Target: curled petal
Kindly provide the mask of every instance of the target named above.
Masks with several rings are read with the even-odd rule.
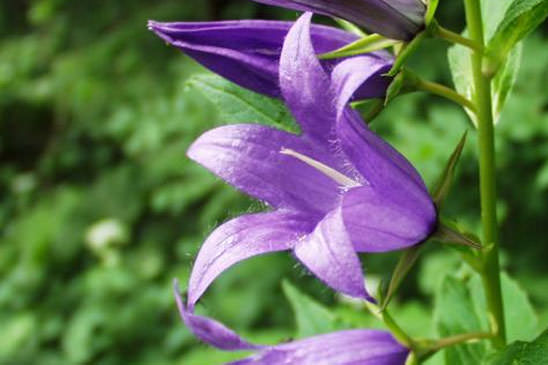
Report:
[[[336,97],[337,117],[339,118],[356,91],[360,88],[360,98],[366,99],[370,98],[383,97],[391,79],[382,75],[389,71],[392,66],[391,59],[380,52],[378,57],[366,56],[368,57],[360,56],[347,59],[338,64],[333,70],[331,77]],[[365,91],[363,85],[370,86]]]
[[[263,365],[286,364],[315,365],[404,365],[410,351],[398,343],[388,332],[377,330],[364,330],[351,330],[335,332],[275,346],[265,348],[249,358],[231,363],[234,365]]]
[[[303,11],[307,11],[342,18],[354,23],[367,29],[372,32],[378,33],[390,38],[402,40],[408,40],[414,36],[423,26],[425,12],[426,8],[424,4],[421,0],[254,0],[261,3],[289,8]]]
[[[277,208],[289,208],[321,216],[334,207],[339,197],[337,185],[330,179],[311,167],[306,166],[294,158],[280,153],[281,149],[291,149],[311,157],[328,165],[334,165],[333,157],[325,150],[325,146],[315,144],[291,134],[263,126],[262,125],[230,125],[210,130],[195,141],[188,151],[188,156],[234,186],[252,196],[264,201]]]
[[[312,272],[320,279],[336,291],[355,297],[375,301],[367,292],[364,283],[361,263],[346,231],[340,209],[336,209],[331,212],[318,224],[313,232],[298,243],[294,250],[296,257]]]
[[[280,63],[280,84],[285,101],[295,118],[301,126],[304,133],[322,141],[329,140],[334,127],[333,122],[335,117],[334,96],[329,76],[322,67],[317,57],[311,42],[310,28],[312,13],[305,13],[296,22],[289,32],[283,46]]]
[[[437,223],[435,208],[428,195],[419,190],[412,194],[393,194],[380,192],[367,186],[352,189],[343,196],[342,207],[345,226],[356,250],[360,252],[384,252],[397,250],[411,246],[421,242],[431,234],[435,228]]]
[[[230,351],[241,350],[254,350],[262,347],[251,344],[244,340],[233,331],[222,324],[216,321],[206,317],[196,315],[189,311],[183,302],[178,287],[178,283],[174,279],[174,292],[178,308],[181,316],[184,322],[197,338],[209,344],[222,350]]]
[[[195,304],[213,281],[225,270],[238,263],[253,256],[291,249],[299,238],[311,231],[314,223],[305,217],[289,212],[274,212],[245,215],[234,219],[218,227],[207,239],[201,248],[193,267],[190,279],[188,292],[189,298],[189,308],[193,309]]]

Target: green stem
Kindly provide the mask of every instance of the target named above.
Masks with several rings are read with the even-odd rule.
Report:
[[[477,112],[476,107],[474,103],[452,89],[443,85],[418,78],[415,85],[419,90],[426,91],[431,93],[448,99],[462,106],[467,108],[475,113]]]
[[[471,333],[459,334],[454,336],[443,338],[439,340],[432,346],[431,350],[438,351],[444,348],[460,344],[491,338],[494,337],[492,333],[479,332],[477,333]]]
[[[457,33],[451,31],[443,27],[436,23],[432,23],[430,27],[433,36],[434,36],[447,41],[451,43],[455,43],[469,48],[479,53],[484,53],[484,48],[482,44],[472,39],[464,37]]]
[[[443,338],[438,340],[434,340],[418,341],[415,351],[416,356],[422,361],[424,361],[432,356],[439,351],[447,347],[453,346],[461,344],[466,343],[477,341],[484,339],[489,339],[493,337],[493,333],[477,332],[469,333],[460,334],[449,337]]]
[[[483,244],[487,246],[484,255],[483,285],[486,293],[488,311],[495,335],[492,339],[493,345],[498,348],[503,347],[506,342],[503,304],[501,291],[500,276],[499,254],[497,236],[496,193],[495,147],[494,134],[494,126],[492,114],[491,85],[491,77],[482,73],[483,54],[475,51],[472,56],[472,62],[474,81],[474,100],[478,108],[477,117],[478,121],[480,178],[481,210],[483,233]],[[484,43],[482,18],[479,0],[465,0],[466,17],[470,36],[473,40],[483,45]]]
[[[386,309],[382,310],[375,304],[366,301],[366,308],[376,317],[385,324],[392,334],[400,343],[409,348],[413,348],[415,345],[413,340],[397,323],[389,313]]]
[[[410,348],[414,348],[414,342],[408,334],[397,324],[393,318],[386,309],[381,312],[383,321],[390,331],[394,337],[404,345]]]

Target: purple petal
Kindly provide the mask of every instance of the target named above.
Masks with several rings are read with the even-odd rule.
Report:
[[[336,209],[329,213],[317,226],[313,232],[298,243],[294,250],[296,257],[312,272],[320,279],[335,290],[342,293],[355,297],[374,301],[367,292],[364,283],[361,263],[346,231],[340,209]]]
[[[368,129],[356,113],[346,108],[338,122],[337,129],[342,149],[352,163],[368,182],[369,186],[351,190],[345,194],[342,205],[344,221],[356,249],[361,252],[381,252],[399,249],[419,243],[431,234],[437,223],[437,213],[434,205],[421,177],[411,164],[398,152]]]
[[[325,146],[308,142],[307,140],[291,134],[263,126],[251,125],[230,125],[210,130],[195,141],[188,151],[188,156],[231,184],[252,196],[264,201],[277,208],[291,208],[321,217],[336,205],[339,197],[337,185],[333,181],[316,170],[292,157],[281,154],[282,148],[288,148],[311,157],[333,167],[334,159],[326,150]]]
[[[281,49],[285,37],[293,22],[249,20],[241,21],[197,22],[163,23],[152,21],[148,23],[149,28],[168,43],[180,49],[214,72],[244,87],[263,94],[274,97],[280,96],[278,69]],[[311,30],[313,43],[317,52],[324,53],[337,49],[356,40],[358,36],[332,27],[314,25]]]
[[[310,36],[310,26],[312,13],[305,13],[296,22],[289,32],[283,46],[280,63],[280,84],[285,102],[302,128],[304,133],[322,141],[329,140],[334,126],[335,115],[334,96],[329,77],[320,64],[313,47]]]
[[[299,238],[310,232],[314,226],[314,221],[290,212],[274,212],[246,215],[234,219],[218,227],[207,239],[201,248],[193,267],[189,283],[189,309],[193,308],[195,304],[213,281],[224,271],[237,263],[254,256],[279,251],[291,249]]]
[[[312,365],[404,365],[410,351],[398,343],[388,332],[377,330],[346,330],[308,338],[301,340],[266,348],[255,355],[243,360],[233,362],[232,365],[268,365],[287,364]]]
[[[355,111],[346,108],[337,122],[337,133],[342,149],[347,157],[357,169],[375,189],[392,191],[399,190],[404,194],[409,190],[413,191],[417,190],[427,194],[427,189],[420,175],[408,160],[381,138],[374,134]]]
[[[419,192],[415,194],[399,194],[381,193],[370,187],[366,186],[352,189],[343,196],[342,208],[345,226],[356,250],[360,252],[384,252],[396,250],[412,246],[422,241],[429,236],[436,226],[436,212],[430,199],[426,194]]]
[[[378,57],[369,57],[360,56],[347,59],[338,64],[333,70],[331,77],[336,96],[337,115],[340,116],[355,93],[358,95],[357,98],[363,99],[379,97],[383,97],[390,82],[390,78],[381,76],[389,71],[392,66],[391,57]],[[360,92],[356,93],[359,88]],[[367,84],[367,88],[363,87]]]
[[[195,315],[187,309],[183,302],[178,288],[178,284],[176,280],[174,280],[174,292],[178,308],[181,316],[184,322],[194,334],[199,339],[209,344],[222,350],[230,351],[241,350],[252,350],[259,349],[262,347],[251,344],[239,337],[235,332],[218,322],[209,318]]]
[[[390,38],[404,40],[408,40],[414,36],[423,26],[423,20],[426,8],[421,0],[254,0],[257,2],[294,9],[302,11],[309,11],[321,14],[342,18],[350,21],[367,29],[372,32],[378,33]]]

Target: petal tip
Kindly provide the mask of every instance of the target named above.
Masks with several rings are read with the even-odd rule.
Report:
[[[148,20],[147,23],[147,29],[154,32],[158,33],[161,32],[162,24],[163,23],[153,20]]]

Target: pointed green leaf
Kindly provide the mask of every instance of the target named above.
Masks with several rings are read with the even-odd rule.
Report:
[[[404,251],[393,273],[385,295],[382,295],[381,310],[384,310],[388,305],[401,284],[401,283],[413,266],[418,258],[420,254],[421,245],[416,245]]]
[[[460,141],[454,150],[449,159],[442,174],[441,175],[432,192],[432,197],[434,202],[438,208],[438,210],[441,210],[442,204],[445,199],[448,195],[454,181],[456,167],[458,163],[464,147],[466,142],[467,132],[465,132],[461,138]]]
[[[429,238],[443,244],[447,244],[450,248],[459,253],[462,259],[472,268],[477,272],[481,271],[483,267],[483,261],[480,255],[482,248],[480,239],[468,229],[457,222],[452,220],[450,220],[443,216],[440,216],[439,221],[439,229]]]
[[[428,6],[427,11],[425,17],[425,23],[427,26],[431,23],[435,16],[436,11],[439,4],[439,0],[431,0],[428,2]]]
[[[419,33],[408,43],[401,50],[398,54],[391,70],[386,75],[394,77],[402,68],[405,64],[409,58],[413,54],[417,51],[421,44],[424,39],[427,38],[428,32],[424,31]]]
[[[340,27],[345,30],[351,33],[353,33],[361,37],[365,37],[367,35],[361,28],[354,24],[346,20],[339,18],[335,18],[335,20]]]
[[[400,41],[389,39],[377,34],[371,34],[373,35],[368,35],[354,42],[336,50],[328,53],[323,54],[318,57],[321,59],[330,59],[346,57],[368,53],[376,51],[390,47],[395,45],[399,43]]]
[[[301,292],[289,282],[284,280],[282,286],[284,293],[291,305],[295,316],[297,327],[297,337],[302,338],[314,335],[331,332],[336,329],[336,318],[329,310],[306,295]]]
[[[440,222],[436,231],[432,234],[431,238],[441,243],[469,247],[477,250],[482,248],[481,244],[480,244],[478,239],[470,234],[463,233],[458,229],[452,227],[452,225],[446,224]]]

